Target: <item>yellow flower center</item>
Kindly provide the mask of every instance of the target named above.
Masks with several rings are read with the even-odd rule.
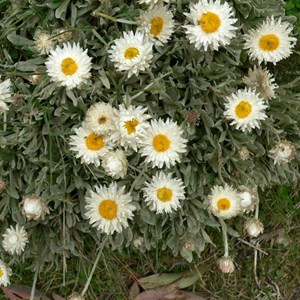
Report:
[[[136,127],[139,123],[139,121],[135,119],[127,121],[126,121],[124,125],[124,126],[127,130],[127,132],[130,136],[131,134],[136,132]]]
[[[164,202],[168,202],[172,200],[173,193],[171,189],[167,188],[163,187],[165,188],[161,188],[157,189],[157,197],[160,201]]]
[[[222,198],[217,201],[217,206],[219,210],[228,210],[231,206],[230,200],[226,198]]]
[[[107,119],[107,117],[103,116],[102,116],[98,118],[98,122],[99,124],[103,124],[106,123]]]
[[[171,142],[167,136],[163,134],[157,134],[153,139],[153,148],[158,152],[163,152],[167,151],[170,147]]]
[[[78,70],[78,66],[76,62],[71,58],[70,57],[63,59],[63,60],[61,64],[61,68],[62,72],[66,75],[73,75]]]
[[[156,17],[151,20],[151,24],[150,33],[155,36],[158,36],[161,32],[163,28],[164,22],[164,20],[160,17]]]
[[[103,218],[104,218],[108,220],[112,220],[116,218],[117,214],[117,210],[118,208],[116,202],[113,200],[107,199],[109,200],[103,200],[99,205],[99,209],[98,207],[99,213]]]
[[[236,115],[240,118],[242,119],[247,117],[252,111],[252,105],[247,101],[242,101],[236,106],[235,111]]]
[[[86,145],[88,149],[94,151],[101,150],[105,145],[104,139],[102,138],[103,137],[94,133],[90,133],[85,139]]]
[[[124,54],[125,59],[129,59],[130,60],[134,58],[139,55],[139,50],[137,48],[131,47],[127,49]]]
[[[260,38],[259,43],[260,48],[265,51],[272,51],[276,50],[279,46],[280,41],[277,35],[273,34],[266,34],[268,35],[264,35]]]
[[[4,274],[3,270],[2,269],[1,267],[0,270],[0,277],[1,279]]]
[[[221,21],[218,15],[214,13],[210,12],[207,12],[202,15],[200,20],[199,23],[199,24],[204,32],[208,33],[212,33],[218,30],[221,24]]]

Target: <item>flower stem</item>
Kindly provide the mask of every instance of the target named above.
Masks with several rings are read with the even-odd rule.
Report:
[[[223,219],[219,219],[222,227],[223,238],[224,246],[224,257],[228,257],[229,255],[228,239],[227,232],[227,228],[226,224]]]
[[[34,277],[34,278],[31,291],[30,300],[34,300],[35,298],[35,293],[37,280],[39,271],[39,266],[36,270]]]
[[[257,194],[257,200],[255,212],[255,219],[258,219],[259,213],[259,198],[258,191],[256,192]]]
[[[106,236],[101,245],[97,256],[95,261],[94,262],[92,269],[90,273],[87,281],[82,292],[81,291],[81,296],[83,297],[87,291],[91,282],[93,276],[95,271],[100,258],[104,247],[106,242],[108,238],[108,236]]]

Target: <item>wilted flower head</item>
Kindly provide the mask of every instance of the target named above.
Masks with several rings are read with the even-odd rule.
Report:
[[[187,121],[192,124],[197,123],[199,119],[199,115],[196,111],[192,110],[188,112],[187,117]]]
[[[285,140],[281,140],[283,141],[278,141],[274,147],[270,150],[270,155],[274,160],[274,164],[277,165],[275,164],[281,165],[279,164],[287,163],[291,161],[295,158],[296,150],[295,146],[289,141]]]
[[[52,36],[47,33],[38,32],[35,37],[35,46],[38,52],[43,55],[44,54],[49,54],[50,50],[52,50],[54,46],[54,42],[53,41]]]
[[[223,273],[233,273],[235,269],[234,263],[232,259],[233,258],[227,257],[229,256],[225,256],[218,260],[218,265],[220,269]]]
[[[241,160],[248,160],[250,157],[250,153],[248,149],[244,146],[238,151],[239,156]]]
[[[20,204],[22,207],[22,214],[25,215],[28,220],[32,220],[44,219],[45,215],[50,213],[49,209],[45,203],[43,202],[42,198],[39,197],[35,195],[28,195],[26,196],[25,196]]]
[[[59,28],[54,31],[54,37],[59,43],[63,43],[69,41],[72,37],[72,31],[68,31],[68,30],[63,28]]]
[[[263,233],[264,229],[264,227],[262,223],[257,219],[253,218],[254,219],[249,219],[245,221],[243,228],[243,230],[244,234],[255,238],[259,236],[259,235]]]
[[[275,80],[272,76],[267,69],[262,69],[261,67],[257,68],[255,65],[253,69],[254,70],[250,69],[248,71],[248,77],[244,77],[243,82],[249,87],[256,90],[260,95],[263,98],[268,100],[275,97],[275,93],[274,90],[278,88],[278,86],[275,82]]]
[[[42,75],[35,74],[33,75],[32,75],[28,78],[29,82],[33,85],[36,85],[40,83],[42,79]]]
[[[6,190],[6,186],[7,186],[6,182],[2,180],[0,180],[0,193],[2,193]]]

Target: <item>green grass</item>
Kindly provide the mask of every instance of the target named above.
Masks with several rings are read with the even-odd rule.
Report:
[[[261,201],[260,220],[265,224],[265,233],[254,243],[268,255],[258,252],[256,279],[254,272],[254,249],[242,241],[250,242],[242,234],[242,219],[236,218],[235,228],[240,233],[241,239],[229,237],[230,253],[236,264],[236,271],[231,275],[222,274],[217,267],[217,260],[223,255],[221,234],[215,230],[212,234],[212,239],[215,244],[207,247],[200,258],[195,259],[190,265],[181,258],[175,257],[168,251],[157,250],[143,254],[134,248],[126,249],[121,253],[114,251],[104,250],[86,296],[87,299],[128,299],[128,292],[134,280],[154,273],[167,272],[182,272],[197,267],[206,266],[207,270],[202,277],[190,290],[197,291],[209,299],[300,299],[300,271],[299,263],[300,251],[300,195],[290,196],[298,192],[286,187],[278,187],[261,195]],[[75,291],[81,292],[85,284],[90,270],[96,257],[95,246],[91,240],[87,240],[84,254],[79,258],[66,259],[67,267],[65,274],[65,285],[63,285],[63,271],[55,272],[53,268],[42,272],[38,279],[37,289],[48,293],[52,291],[65,297]],[[23,267],[14,269],[14,274],[12,281],[16,284],[32,284],[33,276],[32,272]],[[285,246],[276,242],[276,238],[282,230],[288,237],[289,245]]]

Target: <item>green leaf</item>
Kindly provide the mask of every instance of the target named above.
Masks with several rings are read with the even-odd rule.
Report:
[[[34,41],[28,39],[28,38],[18,35],[14,32],[12,32],[7,35],[7,38],[13,45],[18,46],[34,46]]]

